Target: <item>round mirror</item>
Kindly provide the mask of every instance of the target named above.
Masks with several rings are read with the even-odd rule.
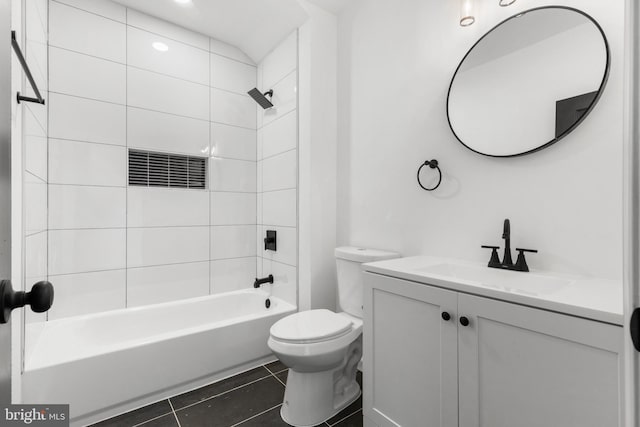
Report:
[[[580,124],[594,107],[605,86],[609,68],[609,51],[606,38],[600,26],[587,14],[572,8],[552,6],[532,9],[505,20],[487,33],[472,47],[459,64],[450,84],[447,102],[447,113],[450,126],[457,139],[470,150],[487,156],[508,157],[531,153],[553,144],[568,134]]]

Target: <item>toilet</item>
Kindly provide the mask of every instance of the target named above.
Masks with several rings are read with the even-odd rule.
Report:
[[[353,247],[340,247],[335,249],[339,303],[339,313],[324,309],[318,309],[296,313],[279,320],[271,327],[268,346],[289,370],[281,413],[282,419],[289,424],[298,427],[314,426],[329,419],[357,399],[362,394],[355,377],[362,354],[363,280],[361,264],[400,257],[398,253]]]

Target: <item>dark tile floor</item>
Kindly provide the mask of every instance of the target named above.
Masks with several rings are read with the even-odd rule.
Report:
[[[147,406],[92,425],[95,427],[229,427],[233,426],[250,427],[289,426],[280,418],[280,413],[288,371],[280,362],[276,361],[209,385]],[[319,426],[323,427],[362,427],[362,398],[359,399],[332,418]],[[362,384],[361,373],[358,373],[358,382]]]

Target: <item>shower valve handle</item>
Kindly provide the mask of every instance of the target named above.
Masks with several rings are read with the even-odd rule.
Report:
[[[0,283],[0,325],[9,322],[11,312],[13,309],[23,307],[28,304],[34,312],[39,313],[45,312],[50,309],[53,302],[54,294],[54,289],[52,284],[47,281],[41,281],[34,284],[30,292],[14,291],[10,280],[2,280]]]

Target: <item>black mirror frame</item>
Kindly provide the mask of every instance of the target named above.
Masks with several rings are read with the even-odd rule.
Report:
[[[446,114],[449,127],[457,140],[466,148],[478,154],[489,157],[502,158],[516,157],[534,153],[548,147],[564,138],[583,122],[593,109],[598,102],[605,88],[609,76],[611,55],[608,40],[602,28],[595,19],[588,14],[578,9],[566,6],[543,6],[519,12],[503,20],[488,31],[474,43],[461,60],[456,69],[451,79],[447,93],[446,104]],[[606,62],[604,74],[596,95],[586,111],[579,119],[562,134],[548,142],[528,151],[515,154],[501,155],[488,154],[475,150],[464,143],[456,133],[452,125],[449,114],[449,100],[453,83],[458,72],[465,60],[473,50],[484,38],[506,22],[524,14],[543,9],[560,9],[569,10],[580,14],[584,16],[594,24],[601,34],[604,42],[606,54]]]

